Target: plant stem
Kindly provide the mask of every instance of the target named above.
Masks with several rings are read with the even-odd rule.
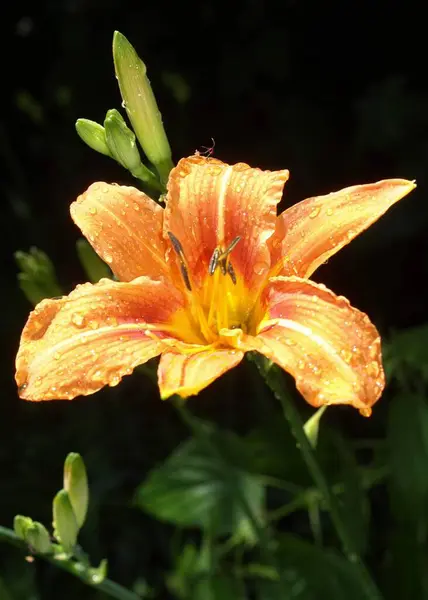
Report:
[[[361,558],[355,548],[353,542],[340,513],[339,506],[317,460],[313,449],[305,433],[303,422],[291,398],[284,390],[284,385],[281,371],[275,365],[271,365],[267,368],[261,361],[257,360],[257,365],[267,384],[282,406],[283,413],[297,442],[298,447],[315,484],[318,488],[323,497],[326,507],[330,513],[331,518],[342,545],[343,551],[356,570],[365,588],[367,596],[370,600],[381,600],[382,596]]]
[[[91,572],[80,563],[68,558],[64,559],[54,554],[34,554],[39,558],[43,559],[78,578],[86,584],[102,592],[117,600],[142,600],[139,595],[106,578],[98,582],[92,577]],[[0,526],[0,541],[3,540],[17,547],[28,554],[29,550],[28,545],[15,534],[11,529],[5,528]]]

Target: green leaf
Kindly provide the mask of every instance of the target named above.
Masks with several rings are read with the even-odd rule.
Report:
[[[103,126],[91,120],[81,118],[76,121],[75,127],[80,138],[92,149],[106,156],[112,156],[106,140],[106,133]]]
[[[237,580],[229,576],[220,574],[214,574],[209,577],[202,579],[196,583],[191,593],[190,598],[192,600],[245,600],[246,598],[242,584]]]
[[[110,269],[98,255],[86,239],[81,238],[76,241],[76,248],[79,260],[87,276],[92,283],[96,283],[103,278],[112,278],[112,273]]]
[[[246,515],[244,503],[249,506],[256,519],[263,521],[264,489],[256,476],[245,468],[245,444],[231,433],[207,431],[208,444],[203,444],[200,440],[192,439],[183,444],[159,467],[153,470],[146,481],[139,487],[136,497],[136,504],[160,519],[185,527],[196,526],[219,535],[230,533],[240,534],[247,541],[253,542],[255,533]]]
[[[411,524],[427,518],[428,500],[428,406],[425,399],[415,394],[405,394],[395,397],[390,406],[388,424],[388,442],[391,468],[390,489],[391,508],[397,521]]]
[[[383,343],[383,354],[385,370],[388,379],[394,378],[400,381],[403,375],[403,369],[409,370],[414,374],[419,374],[427,383],[428,379],[427,345],[428,343],[428,324],[407,329],[393,334],[390,339]]]
[[[305,432],[313,448],[316,448],[317,443],[318,439],[319,429],[320,420],[325,411],[327,407],[326,405],[321,407],[305,422],[304,427]]]
[[[20,269],[18,275],[18,279],[21,289],[29,301],[34,305],[46,298],[61,296],[62,292],[57,280],[54,267],[47,254],[35,247],[31,247],[29,252],[17,251],[15,254],[15,259]]]
[[[147,68],[138,56],[135,50],[123,34],[116,31],[113,38],[113,55],[116,74],[125,108],[137,137],[148,159],[158,170],[162,183],[166,183],[171,169],[173,165],[171,157],[171,149],[163,125],[161,116],[149,81],[146,74]]]
[[[343,487],[343,491],[338,496],[340,510],[348,532],[352,539],[354,549],[360,554],[364,554],[367,546],[369,522],[369,505],[366,493],[364,489],[361,474],[354,453],[349,444],[342,436],[336,433],[329,435],[333,445],[333,450],[334,454],[338,460],[339,466],[338,476],[339,482],[335,485]]]
[[[366,591],[351,563],[334,551],[311,544],[295,536],[289,535],[281,535],[277,555],[282,579],[293,585],[294,592],[291,597],[300,600],[318,599],[339,600],[372,600]],[[275,584],[271,583],[271,589],[275,589]]]

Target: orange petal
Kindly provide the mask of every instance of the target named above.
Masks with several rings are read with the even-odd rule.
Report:
[[[260,325],[258,337],[246,341],[247,347],[257,350],[295,376],[297,387],[308,403],[316,407],[326,404],[351,404],[367,417],[371,412],[370,407],[379,399],[384,387],[384,376],[381,358],[381,347],[379,333],[366,315],[351,306],[347,299],[336,295],[324,286],[294,277],[288,278],[281,277],[271,280],[266,290],[265,300],[268,307],[267,315]]]
[[[161,397],[165,399],[175,394],[185,397],[196,394],[224,373],[239,364],[243,357],[243,352],[230,349],[209,349],[198,352],[192,346],[188,345],[188,353],[182,344],[182,352],[168,351],[162,354],[158,370],[158,379]]]
[[[95,392],[107,384],[116,385],[124,375],[131,373],[136,366],[159,354],[165,345],[160,338],[168,336],[167,325],[173,312],[181,307],[182,297],[177,291],[163,282],[141,277],[130,283],[118,283],[104,278],[97,285],[88,284],[80,285],[69,295],[56,300],[43,300],[30,315],[22,335],[16,362],[16,379],[21,397],[28,400],[71,399],[79,395],[87,395]]]
[[[108,184],[103,182],[98,182],[91,185],[70,207],[71,216],[100,257],[107,262],[120,281],[130,281],[144,274],[154,279],[167,275],[167,267],[165,263],[165,242],[162,235],[162,228],[164,209],[146,195],[135,188]]]
[[[273,172],[254,169],[243,163],[230,166],[215,159],[198,156],[193,156],[181,160],[171,172],[168,187],[168,195],[165,212],[164,233],[171,231],[181,242],[194,283],[199,284],[206,276],[210,259],[216,247],[221,246],[224,250],[238,235],[242,238],[233,250],[230,259],[236,273],[244,277],[248,287],[254,288],[264,277],[270,266],[270,254],[265,242],[274,233],[276,218],[276,205],[281,199],[283,187],[289,175],[287,170]]]
[[[391,206],[415,188],[415,183],[400,179],[392,179],[371,184],[349,187],[331,194],[307,199],[286,210],[278,217],[275,233],[268,242],[271,249],[272,265],[272,275],[295,275],[307,278],[325,261],[381,217]]]

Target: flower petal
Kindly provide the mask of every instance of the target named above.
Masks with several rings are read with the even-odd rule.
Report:
[[[271,250],[272,268],[272,275],[295,275],[307,278],[325,261],[376,221],[395,203],[415,188],[415,183],[400,179],[390,179],[371,184],[349,187],[327,195],[307,199],[289,208],[278,217],[275,234],[271,237],[268,243]]]
[[[130,281],[144,274],[154,279],[167,275],[167,267],[165,263],[165,242],[162,235],[162,227],[164,210],[153,200],[135,188],[108,184],[103,182],[98,182],[91,185],[70,207],[71,216],[100,257],[110,266],[120,281]]]
[[[281,199],[283,187],[289,175],[287,170],[273,172],[254,169],[243,163],[230,166],[218,160],[195,155],[181,160],[171,172],[168,187],[168,195],[165,212],[164,235],[170,230],[181,242],[193,281],[197,285],[206,277],[209,262],[215,248],[219,246],[225,249],[237,236],[241,238],[231,255],[234,270],[244,278],[248,287],[253,288],[255,284],[263,279],[270,266],[270,254],[265,242],[274,233],[276,217],[276,205]]]
[[[168,351],[164,352],[161,357],[158,370],[158,379],[161,397],[165,399],[175,394],[185,397],[196,394],[224,373],[237,365],[242,360],[244,353],[233,349],[208,349],[198,352],[189,345],[187,351],[182,345],[182,352]]]
[[[370,407],[378,400],[384,388],[384,375],[382,366],[380,338],[376,329],[365,314],[352,307],[346,298],[337,296],[323,285],[293,277],[289,278],[281,277],[272,280],[268,285],[264,299],[268,307],[267,315],[260,325],[258,335],[251,343],[254,348],[295,376],[297,387],[309,404],[317,407],[326,404],[351,404],[367,417],[371,412]]]
[[[95,392],[107,384],[116,385],[124,375],[131,373],[136,366],[159,354],[164,346],[163,337],[171,337],[168,332],[168,324],[173,314],[180,310],[182,302],[181,294],[163,282],[141,277],[130,283],[118,283],[105,278],[95,285],[89,284],[79,285],[70,295],[54,300],[43,300],[30,315],[23,332],[16,362],[16,379],[21,397],[28,400],[71,399],[79,395],[87,395]]]

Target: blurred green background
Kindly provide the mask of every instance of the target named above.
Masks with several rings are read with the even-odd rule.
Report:
[[[384,335],[390,386],[369,421],[346,407],[328,411],[322,426],[343,432],[361,464],[376,460],[392,475],[369,492],[370,516],[366,540],[367,560],[388,598],[428,598],[428,425],[426,388],[428,375],[427,311],[428,239],[427,165],[428,161],[428,89],[426,73],[426,25],[421,2],[368,1],[264,0],[157,2],[122,0],[62,0],[34,2],[17,1],[2,12],[2,83],[0,123],[0,235],[2,283],[0,298],[2,342],[0,420],[0,525],[9,526],[17,512],[50,524],[51,498],[61,486],[62,462],[69,451],[81,452],[86,461],[92,492],[91,514],[80,541],[95,563],[107,556],[111,576],[127,586],[144,581],[168,599],[163,573],[174,568],[173,543],[178,532],[132,505],[133,492],[150,470],[168,455],[188,434],[170,405],[159,400],[156,386],[141,373],[125,379],[120,386],[74,402],[31,404],[18,399],[14,384],[14,360],[22,327],[31,307],[18,288],[13,253],[36,245],[50,255],[65,293],[85,279],[74,249],[79,233],[69,217],[69,204],[95,179],[136,185],[116,163],[88,149],[75,134],[74,123],[79,116],[102,122],[108,108],[120,108],[120,97],[113,71],[111,45],[113,30],[123,31],[146,63],[176,160],[215,143],[214,155],[227,162],[243,161],[265,169],[289,168],[291,173],[282,204],[283,208],[311,195],[319,195],[350,185],[394,177],[416,179],[419,187],[367,232],[318,270],[314,278],[351,299],[353,305],[367,312]],[[250,439],[264,418],[274,417],[277,409],[265,392],[252,365],[245,363],[190,402],[190,409]],[[29,566],[19,551],[0,543],[0,600],[101,599],[73,578],[41,562]],[[306,516],[298,512],[279,524],[283,531],[308,536]],[[279,445],[271,458],[281,464],[280,476],[300,479],[300,463],[293,471]],[[265,472],[275,469],[262,461]]]

